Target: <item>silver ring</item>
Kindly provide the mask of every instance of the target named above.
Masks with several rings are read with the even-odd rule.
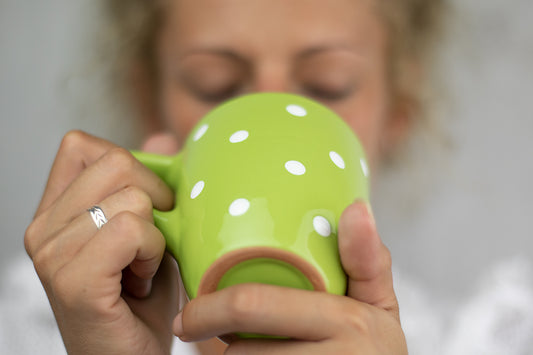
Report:
[[[98,206],[93,206],[87,210],[92,218],[97,228],[97,229],[101,229],[103,225],[107,223],[108,221],[102,209]]]

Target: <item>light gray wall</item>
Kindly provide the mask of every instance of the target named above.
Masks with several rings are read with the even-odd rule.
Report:
[[[395,176],[389,177],[384,190],[379,190],[378,216],[384,221],[382,231],[383,237],[393,252],[396,264],[439,294],[451,297],[460,297],[471,292],[480,276],[489,271],[494,264],[516,257],[533,260],[532,202],[533,162],[533,29],[530,19],[533,14],[533,3],[526,0],[515,0],[508,2],[492,0],[456,0],[450,36],[443,59],[444,82],[447,87],[450,103],[444,111],[439,113],[449,124],[452,147],[429,162],[431,182],[423,184],[424,196],[420,205],[410,209],[402,209],[402,201],[394,191],[398,186]],[[391,204],[387,203],[387,192],[394,197]],[[408,174],[402,174],[403,180],[414,177]]]
[[[451,148],[434,156],[416,173],[400,171],[379,181],[375,201],[375,209],[383,238],[392,251],[395,265],[441,294],[459,298],[487,267],[501,260],[518,255],[533,257],[533,234],[531,230],[533,165],[533,30],[530,23],[533,12],[533,2],[524,0],[505,2],[493,0],[456,0],[452,33],[443,58],[444,82],[448,89],[450,103],[436,114],[447,116],[453,144]],[[94,17],[89,0],[53,0],[45,2],[22,0],[0,0],[0,118],[1,185],[0,226],[1,230],[0,265],[8,265],[9,259],[23,253],[23,234],[37,204],[46,180],[47,173],[62,135],[71,128],[79,128],[107,137],[116,137],[121,128],[111,123],[104,110],[95,106],[81,114],[75,113],[72,97],[79,97],[99,90],[97,84],[79,74],[77,64],[85,54],[85,29]],[[405,188],[405,182],[414,181],[410,188]],[[124,136],[114,141],[128,142]]]
[[[8,261],[10,257],[23,253],[23,237],[25,229],[31,220],[45,185],[48,172],[62,137],[70,129],[81,129],[106,138],[112,138],[120,144],[131,144],[130,136],[134,136],[135,128],[123,125],[123,121],[113,119],[106,108],[110,103],[102,103],[99,99],[103,89],[96,65],[91,58],[97,56],[87,48],[91,45],[86,41],[94,30],[94,24],[98,15],[94,5],[97,1],[69,0],[53,0],[44,2],[25,0],[0,0],[0,127],[1,181],[0,228],[1,232],[0,265]]]
[[[2,263],[13,255],[21,252],[24,229],[30,220],[39,198],[54,151],[62,134],[68,128],[68,119],[57,90],[63,70],[73,56],[70,44],[77,27],[73,10],[68,1],[55,1],[49,2],[2,0],[0,4],[0,116],[1,188],[0,223],[2,243],[0,250],[0,259]]]

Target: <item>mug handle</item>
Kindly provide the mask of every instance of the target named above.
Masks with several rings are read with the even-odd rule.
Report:
[[[160,178],[175,192],[178,188],[179,181],[182,164],[182,152],[173,156],[169,156],[139,151],[131,151],[132,155],[144,165],[154,172]],[[181,223],[176,201],[172,210],[168,211],[153,210],[154,222],[155,226],[161,231],[165,238],[168,248],[174,253],[178,248],[177,242],[179,242]]]

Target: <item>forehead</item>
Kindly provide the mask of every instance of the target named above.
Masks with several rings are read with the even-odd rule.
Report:
[[[305,49],[307,47],[326,45],[343,45],[364,50],[380,44],[384,39],[384,27],[374,7],[374,0],[169,0],[169,7],[165,14],[167,18],[164,35],[168,40],[182,48],[193,46],[229,46],[251,51],[264,49],[281,51]]]

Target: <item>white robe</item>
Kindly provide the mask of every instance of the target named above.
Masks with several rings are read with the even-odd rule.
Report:
[[[481,280],[476,292],[456,306],[447,303],[443,300],[430,299],[426,290],[401,272],[395,271],[395,285],[400,304],[402,323],[407,339],[410,354],[455,355],[522,355],[533,354],[533,288],[532,267],[528,260],[518,259],[493,266]],[[15,259],[3,273],[0,291],[0,354],[55,354],[65,354],[65,350],[47,299],[29,258],[22,256]],[[172,354],[197,354],[194,346],[180,342],[176,337]]]

